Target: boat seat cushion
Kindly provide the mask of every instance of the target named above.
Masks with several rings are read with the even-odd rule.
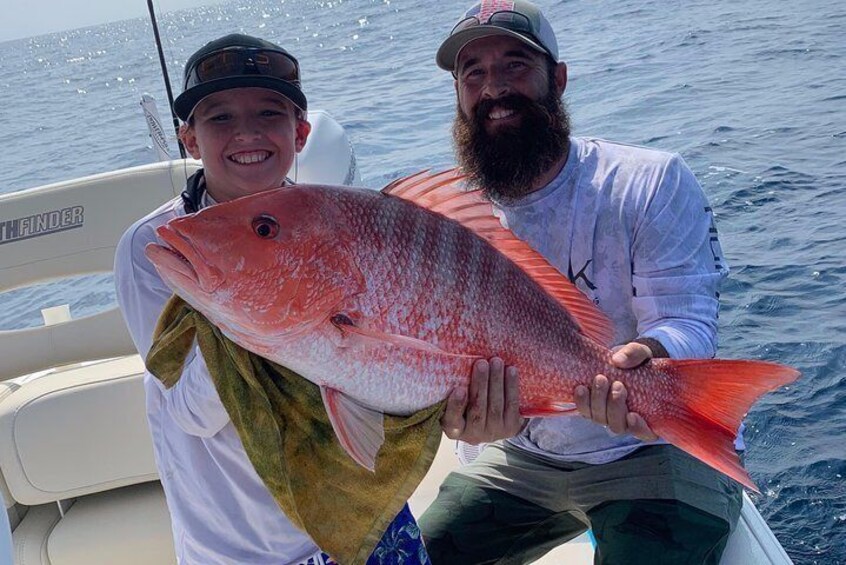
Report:
[[[79,498],[58,522],[47,540],[47,551],[50,565],[165,565],[176,564],[170,520],[163,491],[159,482],[155,481]]]
[[[60,518],[58,505],[54,503],[30,508],[22,521],[13,532],[13,548],[15,565],[49,565],[50,561],[47,554],[47,543],[50,533]]]
[[[0,468],[11,496],[16,502],[27,505],[39,505],[157,479],[146,415],[143,385],[143,364],[137,355],[94,363],[48,374],[27,381],[0,401]]]
[[[0,471],[0,495],[4,503],[4,508],[7,509],[14,506],[15,502],[10,493],[2,473]],[[8,382],[0,382],[0,405],[2,405],[4,399],[10,395],[19,388],[16,383],[7,381]]]

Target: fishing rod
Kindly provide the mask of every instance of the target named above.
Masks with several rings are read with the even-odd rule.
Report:
[[[165,59],[152,0],[147,0],[147,4],[150,15],[158,53],[161,68],[165,84],[168,99],[168,103],[177,137],[177,141],[181,157],[186,159],[186,151],[179,137],[179,121],[173,110],[173,97],[171,85]]]

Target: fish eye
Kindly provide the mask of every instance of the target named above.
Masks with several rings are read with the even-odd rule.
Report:
[[[279,225],[275,218],[267,215],[262,215],[255,218],[252,223],[252,227],[255,234],[262,239],[272,239],[279,233]]]

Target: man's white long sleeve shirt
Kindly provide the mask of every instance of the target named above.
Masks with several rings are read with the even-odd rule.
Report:
[[[707,199],[692,172],[678,155],[603,140],[573,137],[566,164],[550,184],[512,204],[497,206],[504,224],[574,282],[614,323],[616,344],[623,344],[641,336],[658,340],[673,358],[711,358],[716,352],[720,283],[728,273]],[[561,418],[538,418],[531,420],[522,433],[509,442],[538,455],[566,462],[605,463],[624,456],[643,444],[633,436],[617,434],[580,416]]]

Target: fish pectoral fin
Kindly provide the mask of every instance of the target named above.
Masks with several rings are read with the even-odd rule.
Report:
[[[352,398],[335,389],[321,386],[321,392],[324,404],[335,434],[344,450],[360,465],[375,473],[375,460],[378,452],[384,441],[384,434],[383,413],[366,407],[362,405]]]
[[[468,359],[480,359],[478,355],[455,353],[444,350],[430,343],[419,339],[398,334],[389,333],[360,326],[352,322],[351,318],[343,314],[336,314],[330,318],[331,323],[343,334],[348,334],[368,341],[415,349],[435,354]]]
[[[563,402],[550,401],[542,403],[533,404],[520,409],[520,415],[524,417],[541,417],[560,416],[578,414],[577,409],[575,404],[570,402]]]

